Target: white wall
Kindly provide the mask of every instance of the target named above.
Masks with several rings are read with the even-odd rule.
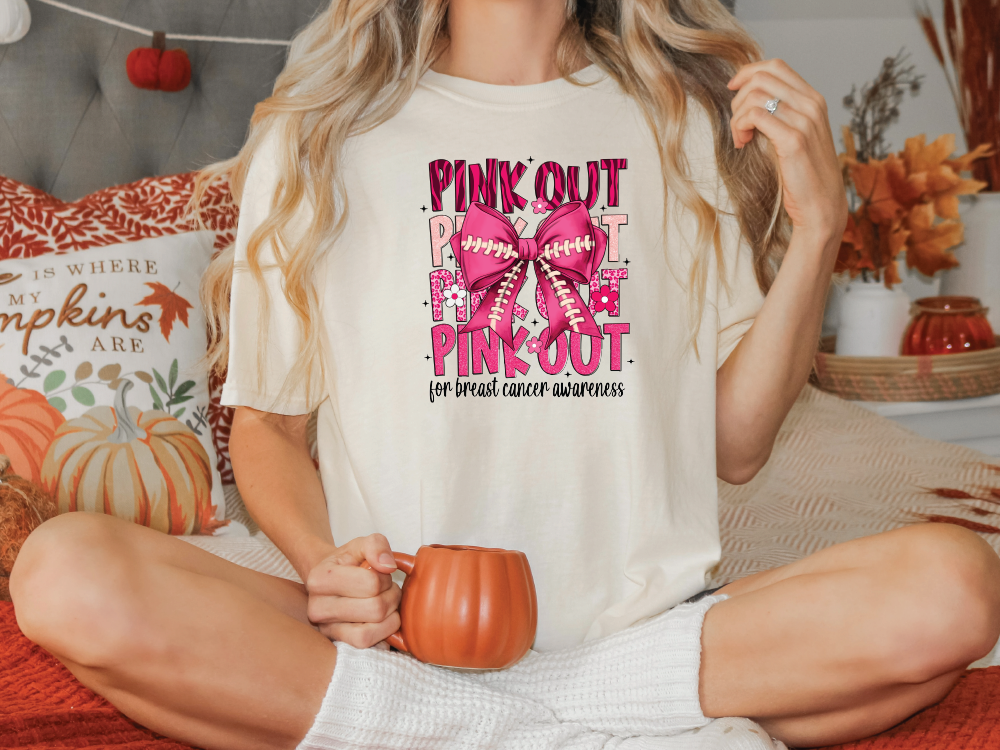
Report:
[[[916,98],[907,95],[901,107],[901,119],[886,132],[891,149],[901,150],[907,137],[923,133],[931,140],[944,133],[956,133],[958,149],[965,151],[965,142],[945,77],[924,36],[915,16],[913,0],[736,0],[736,14],[763,46],[766,56],[783,58],[827,99],[837,150],[842,150],[840,127],[851,119],[841,103],[853,84],[862,85],[877,75],[884,58],[893,56],[905,46],[917,73],[925,75],[922,92]],[[933,10],[940,13],[941,0],[928,0]]]

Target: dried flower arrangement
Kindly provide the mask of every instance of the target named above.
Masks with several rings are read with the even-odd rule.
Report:
[[[944,36],[951,64],[949,69],[935,21],[925,1],[918,6],[918,18],[928,41],[946,76],[962,125],[968,146],[986,144],[993,148],[991,156],[973,167],[974,177],[987,183],[989,191],[1000,191],[1000,131],[1000,4],[995,0],[944,0]]]
[[[915,75],[902,50],[896,57],[886,59],[877,78],[844,98],[844,106],[852,112],[851,124],[843,128],[845,151],[840,157],[852,206],[835,271],[882,282],[889,288],[900,281],[895,260],[905,250],[907,264],[926,275],[959,265],[950,249],[963,242],[963,229],[958,210],[958,196],[980,192],[987,183],[959,176],[991,152],[985,146],[954,160],[955,135],[943,135],[928,146],[924,135],[908,139],[902,152],[890,154],[884,131],[899,118],[899,106],[907,90],[917,95],[922,77]],[[855,135],[862,145],[856,146]]]
[[[893,58],[886,58],[878,75],[874,80],[865,84],[859,93],[855,84],[843,101],[843,106],[851,112],[851,121],[848,128],[857,140],[857,161],[866,162],[872,159],[885,159],[889,152],[889,146],[885,139],[885,130],[899,119],[899,106],[902,102],[907,89],[913,97],[919,94],[923,76],[914,74],[915,66],[906,64],[910,57],[902,50]]]

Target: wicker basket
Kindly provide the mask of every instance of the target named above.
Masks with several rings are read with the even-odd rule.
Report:
[[[820,389],[851,400],[892,402],[901,401],[928,401],[949,400],[979,397],[1000,393],[1000,347],[968,353],[922,356],[874,357],[851,357],[834,355],[835,337],[824,338],[809,380]]]

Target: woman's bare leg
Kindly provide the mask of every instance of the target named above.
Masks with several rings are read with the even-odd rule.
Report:
[[[741,579],[720,590],[733,597],[710,608],[704,623],[700,695],[705,716],[741,716],[755,719],[774,736],[792,746],[811,747],[853,740],[883,731],[946,696],[968,665],[988,653],[1000,635],[1000,556],[976,533],[950,524],[919,524],[835,545],[799,561]]]
[[[302,585],[242,568],[169,536],[112,517],[73,512],[46,522],[29,537],[19,556],[10,581],[17,620],[24,634],[59,658],[82,683],[101,694],[132,719],[162,734],[209,749],[294,748],[312,725],[333,672],[337,649],[307,622],[305,592]]]
[[[212,749],[294,747],[311,725],[333,671],[337,651],[306,622],[304,589],[299,585],[244,569],[182,542],[116,519],[90,514],[68,514],[42,525],[23,548],[11,581],[18,622],[28,636],[58,656],[79,678],[137,721],[167,735]],[[774,736],[794,746],[815,746],[858,738],[884,730],[945,696],[966,666],[988,652],[1000,633],[1000,559],[979,536],[955,526],[919,525],[836,545],[795,563],[741,579],[722,590],[733,597],[711,608],[705,618],[700,698],[706,716],[745,716],[756,719]]]

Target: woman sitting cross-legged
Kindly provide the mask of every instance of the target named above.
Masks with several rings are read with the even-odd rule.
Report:
[[[626,737],[672,737],[721,717],[749,717],[789,746],[819,746],[873,735],[940,700],[1000,636],[1000,558],[976,533],[954,526],[915,525],[835,545],[798,561],[704,591],[720,555],[716,478],[745,483],[766,463],[779,427],[807,379],[846,215],[844,190],[823,98],[781,60],[761,61],[750,37],[717,0],[335,0],[297,36],[272,96],[257,106],[247,143],[238,156],[202,175],[228,174],[241,211],[235,248],[216,257],[203,282],[214,332],[209,358],[227,376],[223,401],[236,408],[230,451],[237,483],[251,515],[297,570],[304,585],[251,571],[157,532],[103,515],[72,513],[44,523],[24,545],[9,584],[20,628],[128,716],[160,733],[212,750],[271,748],[614,748]],[[533,652],[509,670],[464,675],[421,663],[384,645],[400,624],[393,553],[433,543],[498,547],[526,552],[538,590],[538,630]],[[307,446],[306,421],[318,407],[318,477]]]

